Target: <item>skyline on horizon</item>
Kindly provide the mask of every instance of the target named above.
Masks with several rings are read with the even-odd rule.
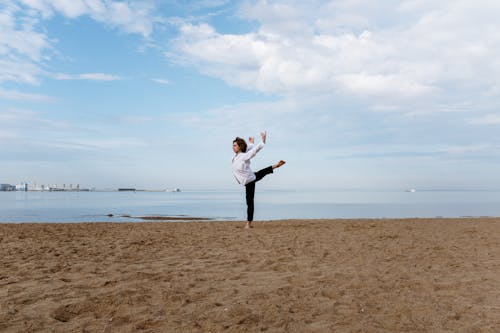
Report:
[[[80,0],[1,0],[0,9],[0,182],[78,183],[86,187],[108,188],[129,187],[140,188],[239,189],[231,173],[232,141],[236,136],[260,138],[259,131],[268,130],[268,145],[251,161],[254,171],[284,159],[288,163],[278,171],[280,175],[259,184],[261,189],[434,189],[500,189],[500,137],[496,134],[500,126],[500,38],[496,32],[500,26],[495,14],[500,10],[500,3],[485,0],[438,3],[431,1],[393,0],[378,4],[365,0],[308,1],[242,1],[212,0],[184,3],[176,0],[146,1]]]

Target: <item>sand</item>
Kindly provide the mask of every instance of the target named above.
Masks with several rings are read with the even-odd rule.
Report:
[[[305,220],[256,222],[253,230],[242,230],[243,222],[188,222],[37,224],[0,224],[0,332],[500,332],[500,218],[457,219],[349,220]]]

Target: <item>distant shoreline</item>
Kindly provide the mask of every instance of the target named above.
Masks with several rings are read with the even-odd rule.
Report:
[[[54,189],[20,190],[4,190],[0,191],[0,193],[6,192],[10,193],[14,192],[17,193],[22,192],[20,193],[41,192],[59,192],[57,193],[64,192],[163,192],[172,193],[181,192],[181,189],[169,189],[159,190],[137,189],[128,188],[126,189],[67,189],[58,188]]]
[[[129,221],[125,220],[117,221],[113,221],[113,217],[109,217],[108,220],[96,221],[85,221],[85,220],[73,222],[69,221],[65,222],[53,222],[49,221],[37,222],[30,221],[14,222],[10,222],[0,221],[0,225],[17,224],[55,225],[101,224],[136,224],[159,223],[165,222],[168,223],[174,223],[178,222],[183,224],[192,222],[197,223],[226,223],[230,224],[235,223],[243,223],[245,220],[225,219],[221,219],[205,217],[184,216],[115,216],[118,218],[127,218],[140,220],[142,221]],[[467,220],[474,221],[480,220],[485,221],[491,220],[496,222],[500,222],[500,217],[494,216],[464,216],[462,217],[413,217],[391,218],[296,218],[258,220],[254,221],[256,225],[263,223],[283,223],[306,222],[316,223],[355,222],[387,222],[396,221],[400,222],[409,221],[416,223],[421,222],[444,221],[463,221]]]

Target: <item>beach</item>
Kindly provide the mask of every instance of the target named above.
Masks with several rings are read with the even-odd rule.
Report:
[[[243,222],[53,223],[0,223],[0,332],[500,332],[500,218],[470,218],[448,219],[426,219],[283,220],[255,222],[253,229],[243,230]]]

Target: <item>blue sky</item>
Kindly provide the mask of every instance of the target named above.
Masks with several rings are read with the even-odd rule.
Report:
[[[285,189],[320,188],[402,189],[413,188],[500,188],[498,167],[500,160],[500,69],[499,2],[487,0],[442,2],[409,0],[376,2],[365,0],[307,1],[206,1],[0,0],[0,183],[36,182],[40,184],[70,183],[101,188],[130,187],[158,189],[177,187],[188,189],[238,188],[231,174],[232,141],[235,136],[259,136],[260,130],[268,130],[269,143],[251,163],[255,170],[283,159],[289,163],[270,179],[263,180],[262,188]]]

